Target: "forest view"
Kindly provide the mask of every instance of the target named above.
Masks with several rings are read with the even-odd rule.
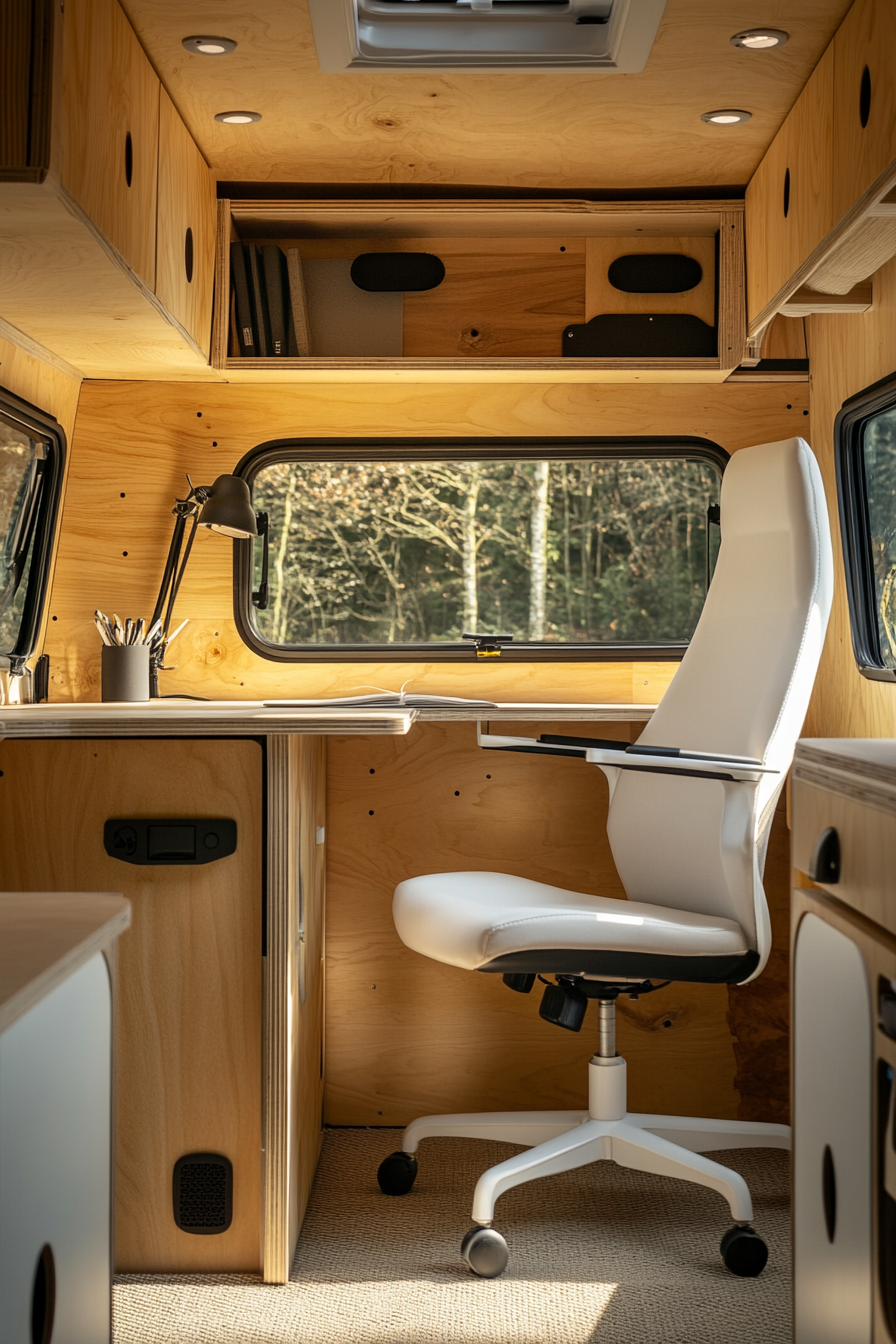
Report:
[[[719,500],[720,470],[709,462],[682,458],[630,458],[392,461],[283,461],[264,468],[253,482],[254,507],[269,516],[270,596],[267,608],[256,612],[258,632],[275,645],[458,642],[463,632],[511,633],[516,641],[587,643],[687,641],[694,629],[705,598],[707,563],[707,508]],[[259,586],[261,545],[255,543],[255,589]],[[718,546],[718,527],[710,527],[713,555]]]
[[[872,418],[865,427],[863,439],[865,473],[875,586],[880,652],[884,666],[896,669],[896,411],[888,410]]]

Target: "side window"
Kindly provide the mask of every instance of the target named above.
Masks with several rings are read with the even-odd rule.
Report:
[[[56,422],[0,388],[0,662],[16,670],[35,652],[47,587],[62,476],[64,437]]]
[[[844,404],[836,421],[835,444],[840,518],[854,652],[861,671],[871,678],[890,680],[896,678],[896,375],[870,387]]]
[[[292,661],[314,656],[447,659],[476,657],[466,634],[506,635],[501,657],[543,658],[680,656],[699,619],[718,543],[718,498],[725,453],[704,442],[490,441],[477,444],[469,441],[281,444],[256,450],[237,469],[249,482],[265,536],[237,549],[236,617],[245,641],[266,656]]]

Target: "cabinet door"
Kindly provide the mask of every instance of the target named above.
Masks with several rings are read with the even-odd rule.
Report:
[[[51,1333],[34,1329],[52,1311],[52,1338],[62,1344],[97,1344],[110,1338],[111,995],[105,959],[99,953],[10,1027],[0,1039],[0,1338],[4,1344],[23,1344]],[[44,1252],[43,1284],[36,1270]]]
[[[862,955],[853,941],[810,913],[799,924],[794,965],[794,1305],[796,1344],[870,1344],[872,1324],[872,1029],[870,989]]]
[[[834,59],[833,44],[825,53],[752,178],[746,193],[746,229],[748,313],[751,322],[761,313],[830,230],[832,223],[832,163],[831,140]]]
[[[856,0],[834,39],[834,109],[833,132],[834,176],[834,217],[837,221],[879,176],[896,156],[896,81],[893,73],[896,60],[896,4],[891,0]]]
[[[62,184],[104,236],[150,289],[155,283],[156,219],[160,83],[116,0],[67,0],[63,21],[63,83],[60,172]]]
[[[160,97],[158,194],[158,232],[156,294],[166,309],[188,332],[207,357],[210,343],[215,251],[216,205],[214,185],[208,168],[166,92],[162,89]]]

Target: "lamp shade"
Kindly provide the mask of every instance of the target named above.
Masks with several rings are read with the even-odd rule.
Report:
[[[220,475],[210,488],[209,496],[201,509],[198,519],[199,524],[217,533],[239,539],[257,536],[257,523],[247,483],[243,479],[230,475]]]

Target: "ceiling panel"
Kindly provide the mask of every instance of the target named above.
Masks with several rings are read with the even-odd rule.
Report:
[[[123,5],[170,94],[219,179],[247,181],[338,183],[406,183],[531,188],[687,188],[745,184],[849,7],[849,0],[772,0],[741,4],[715,0],[670,0],[645,72],[632,75],[567,74],[320,74],[305,0],[123,0]],[[765,52],[735,49],[728,39],[739,30],[762,24],[783,28],[792,36],[782,49]],[[231,37],[239,44],[232,56],[210,57],[185,52],[181,38],[204,34]],[[743,126],[716,127],[700,122],[702,111],[731,106],[752,111],[753,119]],[[215,112],[241,108],[262,113],[262,121],[242,128],[213,122]]]

